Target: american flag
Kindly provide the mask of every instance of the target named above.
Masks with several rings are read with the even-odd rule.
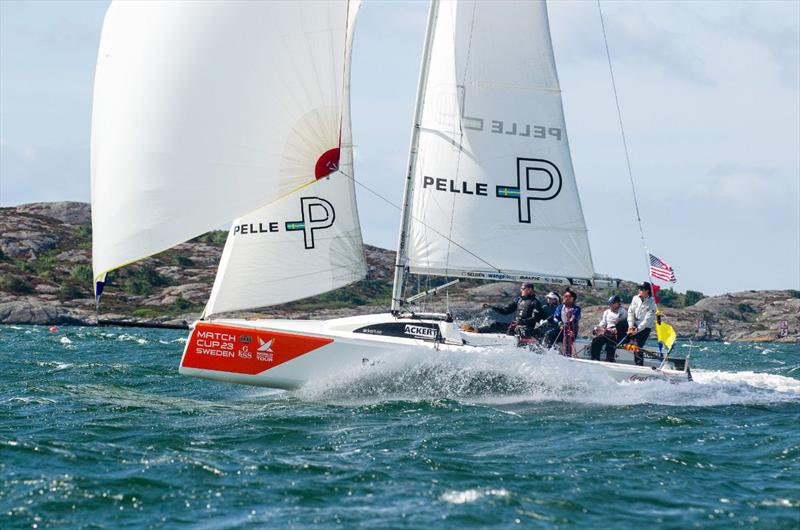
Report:
[[[675,283],[676,279],[674,271],[668,264],[659,258],[652,254],[649,254],[650,268],[650,275],[655,278],[670,282]]]

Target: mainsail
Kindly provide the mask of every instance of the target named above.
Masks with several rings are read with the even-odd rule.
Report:
[[[438,3],[429,60],[420,121],[417,157],[413,167],[406,264],[412,273],[482,278],[588,283],[594,276],[588,237],[571,160],[545,2],[523,2],[458,0]]]
[[[105,273],[226,224],[333,172],[338,164],[345,105],[346,64],[349,60],[348,29],[355,2],[252,2],[211,0],[202,2],[112,2],[103,26],[96,73],[92,128],[92,180],[93,264],[95,279],[102,279]]]
[[[326,292],[365,278],[366,270],[361,232],[356,203],[350,109],[350,64],[356,5],[351,3],[346,50],[340,162],[337,171],[273,203],[234,221],[230,229],[210,298],[204,313],[206,317],[225,312],[270,306]]]

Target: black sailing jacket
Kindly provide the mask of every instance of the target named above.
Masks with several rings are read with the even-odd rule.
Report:
[[[518,325],[527,326],[532,326],[540,320],[542,313],[542,307],[540,301],[534,296],[529,297],[518,297],[511,303],[506,306],[492,306],[492,309],[502,314],[507,315],[516,312],[514,320]]]

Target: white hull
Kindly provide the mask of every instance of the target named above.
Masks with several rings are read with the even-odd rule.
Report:
[[[513,336],[462,332],[453,322],[424,318],[396,317],[386,313],[322,321],[300,320],[251,320],[225,319],[197,323],[187,343],[179,370],[181,374],[215,380],[283,389],[297,389],[307,382],[357,370],[388,357],[395,359],[405,351],[418,353],[420,347],[429,347],[433,356],[439,351],[460,352],[469,355],[494,347],[511,347],[517,343]],[[687,364],[681,371],[671,366],[662,366],[658,360],[645,359],[645,366],[634,366],[632,353],[620,350],[615,363],[588,360],[588,342],[578,342],[578,357],[567,360],[601,371],[617,381],[665,380],[672,382],[684,382],[692,380]]]

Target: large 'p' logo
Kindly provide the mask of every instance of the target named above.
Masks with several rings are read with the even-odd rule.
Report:
[[[562,178],[560,172],[556,166],[547,160],[537,159],[517,158],[517,186],[496,186],[496,197],[517,199],[520,223],[531,223],[531,202],[537,200],[551,200],[559,194],[562,186]]]
[[[333,225],[335,218],[335,212],[331,203],[324,199],[317,197],[301,197],[302,221],[286,222],[286,231],[293,231],[302,230],[304,234],[305,249],[314,249],[314,231],[328,228]]]

